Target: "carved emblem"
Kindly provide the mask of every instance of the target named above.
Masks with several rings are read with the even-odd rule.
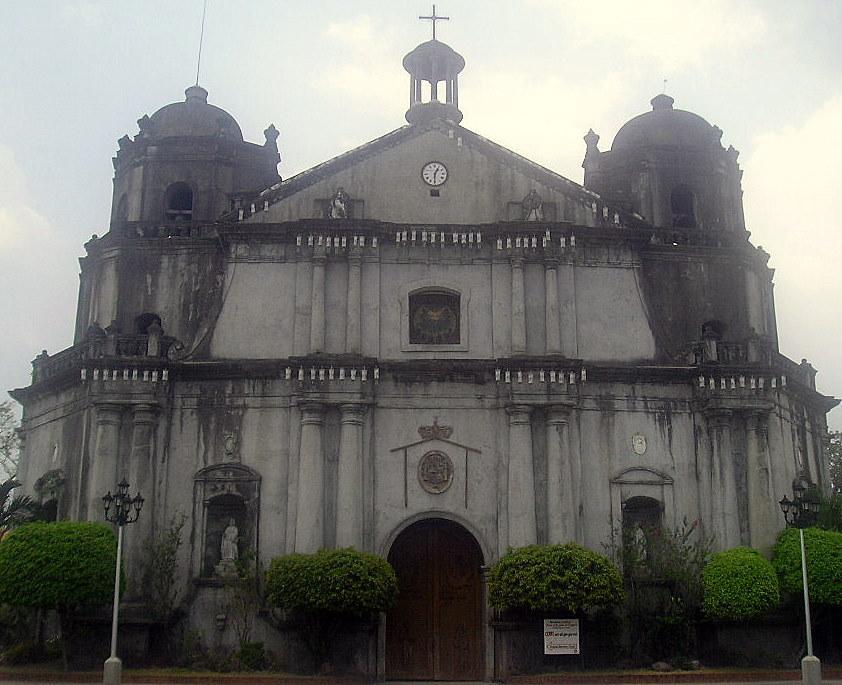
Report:
[[[448,455],[439,451],[432,451],[425,454],[420,460],[418,468],[418,479],[424,490],[432,494],[439,494],[444,492],[452,485],[454,471],[452,462]]]
[[[235,431],[224,434],[223,445],[224,451],[226,458],[230,459],[232,457],[238,452],[238,437]]]
[[[646,452],[647,448],[647,443],[646,439],[644,435],[640,433],[635,433],[632,437],[631,441],[633,450],[637,455],[642,455]]]
[[[438,424],[437,417],[434,417],[434,423],[430,426],[421,426],[418,428],[418,432],[422,439],[426,440],[439,439],[449,439],[454,429],[450,426],[441,426]]]

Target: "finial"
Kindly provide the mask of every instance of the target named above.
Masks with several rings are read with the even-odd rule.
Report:
[[[191,103],[207,103],[208,91],[198,85],[192,85],[185,90],[186,102]]]
[[[198,52],[196,76],[196,80],[195,85],[198,86],[202,51],[204,30],[207,6],[207,0],[204,0],[203,7],[203,11],[201,24],[200,37]]]
[[[673,109],[674,98],[664,94],[658,94],[650,102],[654,111],[670,110]]]
[[[432,14],[429,16],[419,16],[419,20],[430,20],[432,24],[432,40],[436,41],[436,21],[443,20],[449,20],[449,17],[440,16],[436,15],[436,7],[434,3],[432,6]]]

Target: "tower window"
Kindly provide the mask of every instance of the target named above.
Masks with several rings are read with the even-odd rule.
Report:
[[[688,188],[681,186],[674,189],[671,194],[671,209],[673,226],[680,228],[696,228],[696,221],[694,207],[694,195]]]
[[[191,187],[186,183],[180,181],[169,186],[166,192],[166,204],[165,217],[167,221],[191,221],[193,208],[193,193]]]
[[[409,294],[409,344],[430,344],[435,345],[460,343],[460,297],[459,293],[447,290],[435,290],[425,289]]]

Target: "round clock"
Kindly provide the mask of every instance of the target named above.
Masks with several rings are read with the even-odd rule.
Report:
[[[446,167],[442,162],[432,161],[425,164],[422,169],[421,174],[423,181],[429,185],[435,187],[443,185],[447,179],[448,175],[448,171]]]

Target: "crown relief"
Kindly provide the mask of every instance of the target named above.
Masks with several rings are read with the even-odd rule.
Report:
[[[451,426],[441,425],[438,424],[438,417],[435,417],[432,425],[428,426],[419,426],[418,431],[421,438],[425,440],[440,439],[449,439],[453,433],[453,429]]]

